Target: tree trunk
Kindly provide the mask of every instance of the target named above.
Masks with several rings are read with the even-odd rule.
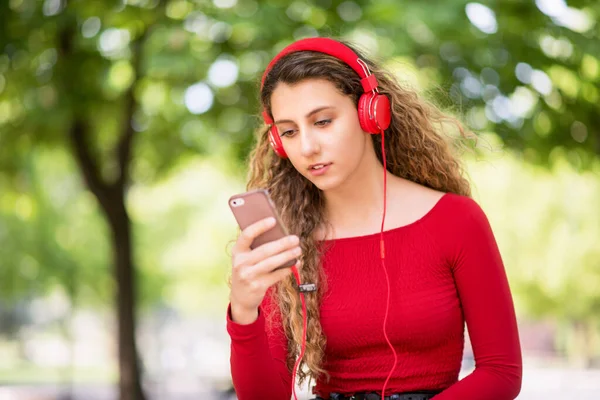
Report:
[[[107,219],[111,231],[116,297],[118,328],[119,383],[120,400],[146,400],[141,387],[140,368],[138,361],[135,334],[136,286],[135,271],[132,254],[131,225],[125,205],[125,189],[129,183],[129,165],[135,132],[131,123],[136,106],[134,89],[139,78],[143,45],[148,35],[147,29],[131,44],[132,54],[132,63],[135,73],[135,80],[124,94],[124,107],[119,140],[114,150],[114,154],[120,169],[118,176],[113,182],[107,182],[101,175],[99,166],[91,145],[91,127],[87,124],[85,110],[74,107],[74,119],[69,133],[75,156],[87,186],[97,199]],[[71,63],[70,68],[65,67],[64,71],[75,71],[79,66],[74,55],[73,40],[77,33],[77,24],[71,23],[62,30],[59,36],[59,46],[60,62]],[[75,91],[80,88],[73,83],[72,77],[67,76],[62,80],[64,91]]]
[[[133,265],[131,233],[131,224],[124,203],[123,195],[110,196],[110,204],[106,205],[105,210],[111,229],[113,246],[114,274],[117,284],[116,297],[118,320],[119,372],[120,400],[144,400],[144,395],[141,388],[140,375],[140,369],[138,361],[135,335],[136,329],[135,313],[136,307],[136,288],[135,269]]]
[[[126,162],[122,162],[123,167],[120,178],[113,184],[108,185],[100,179],[95,161],[88,147],[87,141],[89,137],[86,124],[76,118],[70,132],[75,154],[86,183],[91,192],[95,195],[108,222],[111,232],[114,272],[116,287],[115,295],[117,306],[118,334],[119,382],[120,400],[145,400],[140,381],[140,370],[138,362],[135,334],[136,284],[132,253],[131,224],[125,205]],[[126,144],[119,149],[130,146],[131,140],[131,134],[129,130],[122,143]],[[124,161],[129,158],[123,155]],[[122,150],[121,154],[128,153]]]

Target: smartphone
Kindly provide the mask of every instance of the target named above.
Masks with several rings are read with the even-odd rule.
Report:
[[[270,217],[274,217],[277,221],[274,227],[255,238],[250,246],[253,249],[261,245],[284,237],[288,235],[287,229],[282,224],[273,202],[266,189],[258,189],[231,196],[229,200],[229,206],[240,228],[243,230],[248,226],[263,219]],[[297,259],[295,258],[274,269],[277,270],[282,268],[291,267],[297,263]]]

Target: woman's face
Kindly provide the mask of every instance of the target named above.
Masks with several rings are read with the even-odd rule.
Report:
[[[362,130],[359,122],[357,110],[351,98],[339,92],[331,82],[320,79],[309,79],[293,85],[278,83],[271,97],[272,114],[285,150],[293,166],[307,179],[324,191],[335,188],[347,181],[365,159],[365,153],[371,141],[369,135]]]

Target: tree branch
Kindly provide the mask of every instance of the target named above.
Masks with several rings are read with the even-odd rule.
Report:
[[[100,177],[98,173],[98,168],[89,150],[88,144],[86,141],[86,129],[85,125],[81,119],[76,117],[70,129],[69,133],[76,157],[76,158],[88,187],[97,198],[102,205],[108,204],[109,187],[106,184]]]
[[[125,94],[125,116],[121,130],[121,134],[119,142],[117,145],[116,150],[119,168],[119,175],[114,185],[117,190],[123,191],[127,181],[132,145],[135,134],[132,124],[132,120],[136,105],[134,91],[137,83],[141,75],[141,68],[144,46],[151,32],[155,26],[153,22],[148,22],[143,32],[132,44],[132,63],[134,71],[134,80],[128,89]],[[160,15],[164,15],[165,0],[159,0],[157,6]]]
[[[88,187],[99,200],[101,204],[107,204],[103,201],[107,199],[109,188],[100,176],[99,169],[93,156],[86,139],[89,129],[86,125],[81,115],[80,111],[74,108],[73,117],[73,121],[69,129],[69,134],[76,158]],[[65,63],[73,57],[73,38],[75,30],[71,23],[59,32],[58,41],[59,62]],[[73,88],[70,80],[65,78],[61,80],[61,84],[67,92],[73,93]],[[67,65],[64,65],[64,70],[68,71]]]
[[[133,42],[132,47],[132,61],[134,72],[134,80],[128,89],[125,94],[125,115],[122,126],[120,139],[116,149],[120,173],[114,185],[117,190],[123,190],[127,180],[132,144],[135,134],[132,124],[132,120],[136,105],[134,93],[135,88],[141,74],[141,66],[143,55],[143,47],[149,34],[150,29],[146,28],[140,37]]]
[[[132,60],[134,76],[134,80],[129,88],[125,93],[125,116],[121,130],[121,137],[116,149],[119,166],[119,176],[114,184],[117,190],[123,190],[127,180],[132,144],[135,134],[132,124],[133,115],[136,107],[134,92],[137,83],[141,75],[142,62],[144,51],[144,46],[153,29],[149,23],[144,31],[132,44]],[[157,7],[164,7],[164,1],[160,0]]]

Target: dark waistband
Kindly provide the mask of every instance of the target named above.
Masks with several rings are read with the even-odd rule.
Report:
[[[437,394],[442,393],[439,391],[417,391],[415,392],[411,392],[397,393],[386,395],[384,400],[430,400]],[[329,396],[329,400],[381,400],[381,395],[374,392],[359,392],[352,394],[343,394],[332,392]],[[313,400],[326,400],[323,398],[318,396]]]

